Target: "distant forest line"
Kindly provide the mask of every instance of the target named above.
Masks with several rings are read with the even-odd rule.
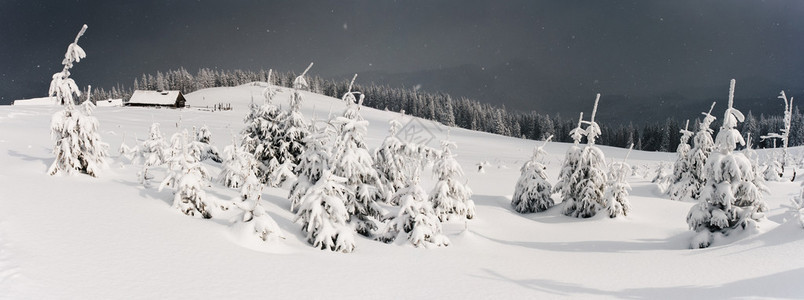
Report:
[[[360,85],[359,77],[352,90],[361,92],[366,96],[363,105],[373,108],[398,112],[403,110],[406,114],[439,122],[445,125],[527,139],[541,140],[553,134],[553,141],[572,142],[569,132],[578,125],[578,115],[568,116],[544,114],[536,111],[516,111],[462,97],[456,99],[445,93],[424,92],[413,88],[397,88],[384,85]],[[110,89],[92,89],[92,99],[122,99],[127,102],[134,90],[179,90],[186,94],[201,89],[215,87],[230,87],[257,81],[268,82],[269,71],[220,70],[203,68],[193,75],[183,68],[152,74],[144,74],[129,86],[118,84]],[[689,130],[697,132],[702,114],[638,124],[629,123],[625,125],[600,123],[602,134],[597,140],[597,144],[626,148],[633,143],[636,150],[674,152],[680,141],[680,132],[689,117]],[[740,123],[738,128],[745,138],[750,132],[750,143],[756,148],[781,147],[781,141],[763,140],[759,137],[772,133],[779,133],[784,126],[782,112],[777,115],[765,115],[755,116],[749,111],[744,122]],[[319,76],[307,76],[311,92],[339,98],[348,90],[349,81],[324,79]],[[796,146],[804,144],[804,117],[796,106],[793,111],[789,145]],[[297,73],[292,72],[272,72],[270,84],[289,88]],[[717,105],[712,113],[718,120],[712,125],[713,135],[717,133],[723,110]],[[605,93],[601,98],[601,110],[606,110]],[[594,95],[590,95],[589,108],[593,106]],[[622,119],[627,119],[629,115],[623,115]],[[701,107],[702,112],[709,107]],[[739,101],[735,105],[739,110]]]

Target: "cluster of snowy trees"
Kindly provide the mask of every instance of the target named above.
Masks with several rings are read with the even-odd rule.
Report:
[[[703,183],[699,190],[698,203],[691,208],[686,220],[690,228],[698,233],[691,242],[691,248],[704,248],[709,246],[717,235],[728,235],[739,230],[750,230],[757,227],[757,222],[764,218],[763,212],[767,210],[762,193],[767,191],[764,185],[764,181],[756,162],[748,158],[743,151],[736,151],[737,146],[746,144],[745,140],[737,129],[738,122],[745,122],[745,117],[741,112],[733,107],[735,86],[735,81],[733,78],[730,83],[729,97],[722,124],[703,168]]]
[[[360,90],[366,96],[364,106],[392,111],[404,111],[409,115],[437,121],[446,125],[516,137],[540,140],[552,135],[555,142],[572,142],[572,138],[568,133],[576,126],[573,119],[560,116],[544,114],[534,111],[527,112],[515,111],[466,98],[453,99],[449,94],[426,92],[410,88],[396,88],[374,84],[365,86],[355,85],[353,89]],[[134,80],[133,88],[153,90],[161,89],[178,90],[187,93],[204,88],[240,85],[256,81],[267,82],[277,86],[292,87],[295,79],[300,76],[293,72],[277,73],[267,70],[252,71],[236,70],[201,69],[193,75],[183,68],[145,75]],[[682,122],[671,118],[665,120],[638,125],[632,124],[601,124],[601,135],[597,144],[627,148],[633,144],[636,150],[672,152],[677,148],[680,137],[679,132]],[[749,110],[745,122],[738,125],[738,129],[745,133],[751,132],[751,143],[759,148],[774,147],[774,141],[760,138],[771,133],[778,133],[784,126],[784,117],[780,115],[766,115],[754,116]],[[330,80],[315,76],[307,76],[310,91],[338,98],[348,92],[350,81]],[[790,132],[789,146],[804,145],[804,122],[804,116],[791,104],[790,119],[794,128],[803,128]],[[122,98],[126,102],[134,90],[118,84],[110,90],[94,89],[92,99]],[[693,120],[693,132],[697,131],[701,120]]]
[[[576,127],[568,133],[573,138],[574,144],[567,151],[557,184],[553,186],[547,181],[544,164],[539,161],[539,155],[546,155],[543,146],[535,148],[533,157],[522,166],[520,178],[516,185],[511,204],[517,212],[523,213],[544,211],[553,206],[552,193],[559,193],[562,200],[562,212],[568,216],[586,218],[594,216],[600,211],[605,211],[612,218],[626,215],[632,210],[628,198],[630,187],[625,179],[631,172],[631,168],[625,161],[608,164],[602,151],[595,144],[601,134],[600,126],[595,120],[600,94],[597,94],[590,121],[584,121],[582,112]],[[579,144],[586,138],[586,145]]]
[[[275,88],[271,85],[264,90],[262,104],[253,103],[244,120],[245,128],[220,155],[211,142],[211,133],[205,126],[191,132],[182,129],[166,142],[157,123],[152,124],[147,139],[135,146],[120,145],[121,155],[143,165],[138,177],[144,185],[154,178],[153,168],[165,168],[167,173],[158,189],[170,188],[174,190],[173,207],[187,215],[208,218],[228,209],[240,209],[240,227],[264,240],[275,239],[282,236],[280,229],[261,205],[263,187],[289,187],[288,199],[292,211],[311,245],[316,248],[340,252],[352,252],[355,248],[355,233],[385,243],[403,239],[418,247],[447,246],[450,242],[442,233],[441,223],[448,220],[467,220],[474,217],[475,211],[470,189],[462,179],[463,172],[452,153],[456,145],[446,140],[441,150],[410,142],[403,142],[394,136],[401,126],[400,121],[392,120],[390,134],[380,147],[370,152],[364,140],[369,124],[359,113],[366,96],[349,88],[341,99],[347,104],[344,113],[314,127],[306,121],[300,111],[303,95],[298,91],[310,89],[305,72],[294,79],[289,108],[284,110],[274,104]],[[240,198],[232,201],[222,201],[208,196],[205,191],[213,187],[212,177],[204,164],[205,159],[222,165],[216,182],[230,188],[241,189]],[[420,184],[421,172],[430,166],[436,182],[429,195]]]

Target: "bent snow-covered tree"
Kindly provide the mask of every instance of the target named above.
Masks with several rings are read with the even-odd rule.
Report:
[[[454,218],[459,218],[472,219],[475,215],[475,204],[470,198],[472,194],[472,190],[465,184],[459,181],[464,174],[461,166],[455,159],[451,151],[457,147],[455,143],[450,141],[442,141],[442,148],[441,155],[438,160],[434,163],[433,172],[437,181],[430,195],[430,200],[440,221],[445,221]]]
[[[728,106],[725,112],[722,126],[716,138],[715,148],[707,160],[705,167],[705,183],[701,191],[699,202],[690,209],[687,218],[687,222],[690,228],[698,233],[691,242],[691,248],[704,248],[709,246],[713,240],[713,233],[728,235],[736,230],[750,229],[756,227],[756,222],[765,217],[760,213],[767,209],[761,193],[766,189],[757,176],[750,161],[743,153],[734,151],[737,145],[744,145],[745,141],[736,128],[738,123],[744,120],[742,113],[733,107],[735,80],[731,79]]]
[[[51,122],[51,134],[56,143],[53,150],[56,159],[49,168],[48,172],[51,176],[60,173],[72,174],[76,172],[83,173],[96,177],[98,171],[106,165],[105,159],[108,155],[108,144],[102,142],[98,133],[98,120],[91,115],[94,106],[91,101],[86,101],[83,105],[81,110],[76,109],[74,105],[74,95],[80,97],[81,93],[74,80],[70,78],[69,69],[77,62],[86,57],[84,50],[77,44],[78,40],[88,28],[84,24],[74,41],[69,45],[63,61],[63,71],[54,74],[50,86],[48,95],[58,103],[64,105],[64,110],[53,114]]]
[[[554,205],[553,199],[551,198],[552,188],[551,184],[547,181],[546,168],[540,160],[540,155],[546,157],[547,153],[543,148],[549,142],[553,135],[550,135],[542,146],[535,147],[533,155],[521,168],[521,175],[516,185],[511,204],[514,209],[520,213],[528,213],[545,211]]]
[[[778,139],[782,141],[783,149],[782,157],[780,163],[778,160],[774,159],[769,163],[765,173],[765,179],[768,180],[779,181],[783,175],[789,155],[788,154],[788,147],[793,111],[793,96],[788,99],[784,91],[781,91],[779,96],[777,98],[782,99],[785,103],[783,123],[784,127],[780,129],[781,133],[767,133],[769,135],[761,136],[762,140],[769,139]]]

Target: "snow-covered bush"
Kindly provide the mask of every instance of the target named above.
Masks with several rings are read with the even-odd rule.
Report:
[[[475,215],[475,204],[470,198],[472,194],[472,190],[465,184],[459,181],[464,174],[461,166],[455,159],[452,150],[456,148],[456,144],[450,141],[442,141],[442,149],[440,158],[434,163],[433,170],[434,175],[437,180],[429,199],[432,203],[439,220],[444,221],[454,218],[461,218],[472,219]]]
[[[546,210],[554,205],[553,199],[551,198],[552,188],[551,184],[547,181],[546,168],[540,160],[540,155],[547,155],[547,153],[543,148],[549,142],[553,135],[547,138],[542,146],[535,147],[533,155],[521,168],[521,175],[516,185],[511,204],[516,212],[523,213],[540,212]]]
[[[626,157],[622,162],[613,162],[609,168],[610,173],[604,196],[607,211],[610,217],[614,218],[618,216],[627,216],[631,209],[630,202],[628,198],[631,187],[626,180],[631,171],[631,167],[626,162],[628,155]],[[629,149],[629,154],[633,147],[633,143]]]
[[[271,239],[282,238],[281,230],[278,225],[266,212],[261,204],[263,185],[252,171],[246,178],[241,190],[241,197],[239,202],[235,202],[236,206],[243,210],[243,214],[239,221],[245,223],[246,229],[251,233],[255,234],[264,241]]]
[[[165,141],[163,136],[159,128],[159,123],[152,123],[149,130],[149,138],[142,143],[138,148],[138,153],[133,161],[137,162],[141,160],[143,164],[142,170],[138,174],[141,183],[145,184],[149,180],[152,178],[148,173],[148,169],[157,166],[165,164],[170,156],[170,150],[168,145]]]
[[[209,176],[205,167],[199,162],[197,158],[189,152],[188,145],[188,133],[185,129],[183,132],[174,134],[171,139],[173,149],[177,149],[179,151],[173,151],[168,163],[169,170],[168,174],[159,187],[160,192],[164,187],[171,187],[175,190],[173,207],[178,209],[185,214],[191,216],[199,215],[204,218],[212,218],[211,212],[214,202],[206,196],[206,192],[203,189]]]
[[[757,221],[765,217],[761,212],[768,210],[761,193],[766,189],[757,176],[750,161],[743,153],[734,151],[737,145],[744,145],[745,141],[737,130],[737,123],[744,120],[743,114],[733,107],[733,103],[735,80],[731,79],[729,99],[722,126],[716,138],[715,147],[706,162],[705,169],[705,183],[701,190],[699,202],[691,208],[687,218],[687,222],[690,228],[699,233],[692,241],[691,248],[704,248],[709,246],[713,240],[712,233],[727,235],[735,230],[754,228]]]
[[[64,65],[62,71],[53,75],[49,90],[48,95],[64,106],[64,110],[53,114],[51,122],[51,135],[56,142],[52,153],[57,156],[47,172],[51,175],[59,173],[71,174],[76,172],[83,173],[96,177],[99,170],[106,166],[106,158],[108,154],[108,144],[102,142],[98,133],[98,120],[91,115],[94,105],[89,101],[83,104],[81,109],[75,109],[73,94],[80,97],[81,93],[73,79],[69,78],[70,74],[69,69],[77,62],[86,57],[85,51],[76,43],[87,29],[85,24],[76,37],[74,42],[69,45],[62,64]]]
[[[196,156],[199,161],[212,160],[218,163],[222,163],[222,159],[217,148],[209,143],[211,139],[211,133],[205,124],[201,129],[195,132],[195,140],[191,141],[188,145],[188,150],[192,155]]]
[[[425,191],[419,184],[418,179],[418,171],[413,171],[413,178],[409,180],[407,184],[396,192],[393,196],[395,203],[399,203],[400,209],[397,215],[386,224],[377,239],[387,243],[392,241],[400,235],[404,233],[408,241],[416,247],[443,246],[448,246],[449,242],[448,238],[442,234],[442,228],[441,223],[432,206]]]
[[[302,198],[295,220],[302,223],[302,229],[306,234],[307,241],[314,247],[321,249],[347,253],[353,251],[355,247],[355,242],[352,228],[347,223],[350,216],[343,199],[350,193],[345,187],[346,179],[333,174],[326,169],[321,172],[321,177],[309,188]]]
[[[218,181],[225,186],[232,188],[240,188],[245,182],[250,173],[255,173],[258,165],[258,163],[250,152],[249,154],[242,145],[237,145],[236,140],[233,139],[233,143],[230,145],[224,148],[223,162],[221,172],[218,177]]]
[[[804,189],[801,189],[798,196],[790,198],[791,204],[790,210],[801,227],[804,228]]]

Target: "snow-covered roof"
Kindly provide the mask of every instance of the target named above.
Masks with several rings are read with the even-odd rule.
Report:
[[[139,90],[135,90],[128,103],[129,104],[165,105],[175,105],[177,99],[181,91],[157,91]]]
[[[97,100],[96,102],[96,106],[99,107],[112,107],[123,106],[123,102],[122,99],[107,99],[105,100]]]
[[[25,99],[15,100],[12,105],[21,105],[25,106],[34,105],[58,105],[53,97],[42,97],[41,98],[37,98]]]

